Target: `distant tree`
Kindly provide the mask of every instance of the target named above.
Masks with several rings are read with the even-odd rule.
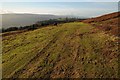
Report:
[[[18,27],[12,27],[5,29],[4,32],[6,32],[18,30]]]
[[[25,26],[21,27],[23,26],[17,27],[12,27],[5,29],[0,30],[3,32],[6,32],[18,30],[33,30],[43,26],[54,25],[56,26],[61,23],[73,22],[74,21],[81,20],[77,18],[69,18],[67,17],[65,18],[51,19],[43,21],[39,21],[32,25],[28,26]]]
[[[59,24],[56,22],[55,21],[54,26],[57,26]]]
[[[34,25],[29,26],[27,30],[33,30],[37,29],[37,25],[36,24],[32,24]]]
[[[0,33],[4,32],[5,29],[3,27],[1,30],[0,28]]]

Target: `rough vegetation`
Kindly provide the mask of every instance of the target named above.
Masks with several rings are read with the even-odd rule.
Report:
[[[118,30],[119,30],[120,27],[119,22],[120,16],[120,12],[114,12],[116,13],[107,14],[99,17],[93,18],[88,19],[83,21],[83,22],[90,23],[95,26],[98,27],[98,28],[103,30],[110,34],[117,36],[120,36],[119,34],[120,34]]]
[[[38,29],[32,31],[28,31],[17,34],[7,36],[3,36],[2,43],[3,41],[3,50],[2,55],[3,59],[2,60],[3,74],[3,78],[118,78],[118,55],[119,57],[118,48],[118,37],[116,36],[110,35],[103,31],[95,27],[85,23],[79,22],[73,22],[69,23],[60,24],[57,26],[49,26]]]
[[[83,21],[83,22],[88,23],[90,23],[100,29],[103,30],[108,33],[116,36],[120,36],[120,30],[119,32],[120,26],[120,22],[119,24],[120,20],[120,12],[115,12],[113,13],[104,15],[99,17],[93,18],[88,19]]]

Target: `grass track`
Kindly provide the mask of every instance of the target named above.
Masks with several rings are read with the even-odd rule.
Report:
[[[114,78],[118,77],[118,48],[116,40],[119,38],[112,36],[111,36],[87,24],[78,22],[71,22],[73,23],[69,23],[58,25],[57,27],[55,26],[50,26],[32,31],[30,31],[14,35],[7,36],[3,37],[3,58],[2,62],[3,66],[3,78],[13,77],[26,78],[50,78],[48,77],[57,78],[61,78],[68,77],[75,78],[82,77],[93,78],[97,77],[97,78],[101,77],[108,78],[112,77]]]

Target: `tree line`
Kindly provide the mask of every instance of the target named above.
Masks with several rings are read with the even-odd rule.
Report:
[[[21,27],[23,26],[19,27],[10,27],[6,29],[2,28],[2,30],[0,30],[2,33],[7,32],[19,30],[34,30],[38,28],[46,26],[51,25],[57,26],[58,24],[71,22],[84,20],[85,19],[73,18],[60,18],[56,19],[52,19],[41,21],[39,21],[34,24],[27,26],[25,26]]]

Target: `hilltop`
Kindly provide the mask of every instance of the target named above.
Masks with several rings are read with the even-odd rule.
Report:
[[[62,23],[57,25],[57,26],[53,25],[49,25],[45,27],[40,28],[33,30],[18,33],[20,34],[15,33],[14,35],[3,36],[2,41],[2,50],[3,48],[2,55],[2,73],[3,71],[2,76],[4,78],[117,78],[119,77],[118,72],[118,54],[119,56],[118,49],[118,37],[110,34],[103,30],[99,28],[95,28],[99,25],[104,23],[104,21],[109,21],[108,23],[111,21],[116,20],[115,17],[113,19],[109,19],[105,18],[106,20],[99,22],[97,18],[86,20],[82,22],[78,22]],[[11,32],[7,32],[7,34],[13,33]],[[92,21],[98,21],[96,22],[92,23],[94,22]]]

